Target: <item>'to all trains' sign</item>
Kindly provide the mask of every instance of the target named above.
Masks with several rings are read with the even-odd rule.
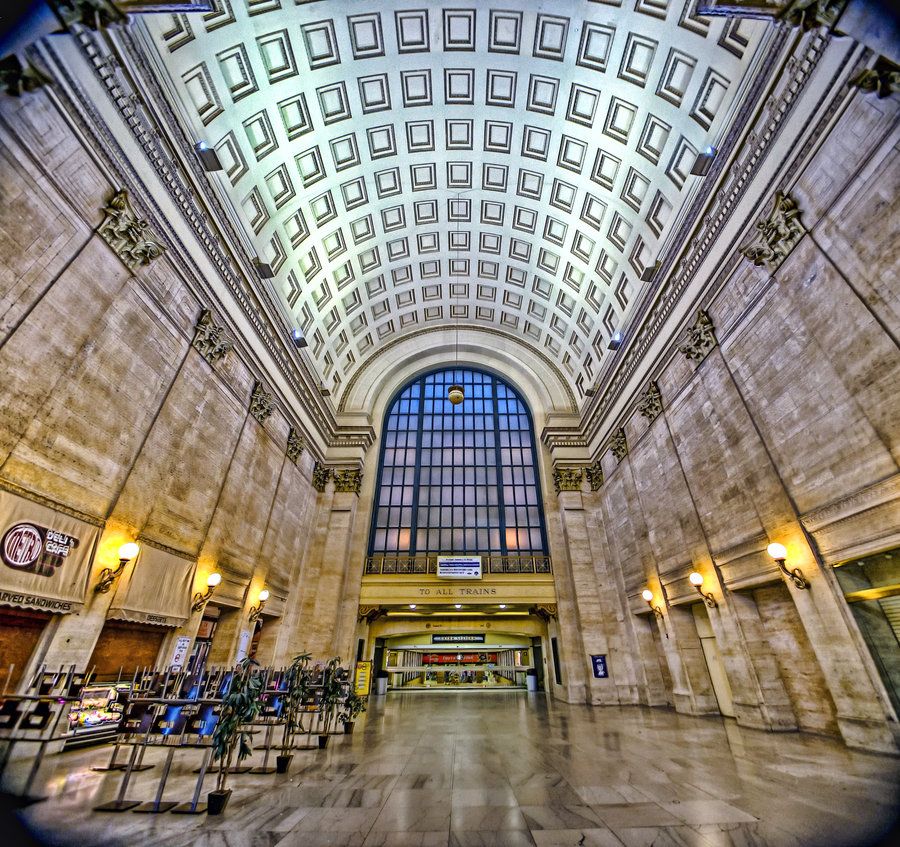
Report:
[[[79,539],[64,533],[29,522],[19,522],[8,528],[0,541],[0,557],[5,565],[17,571],[34,573],[41,576],[52,577],[72,551],[79,543]]]

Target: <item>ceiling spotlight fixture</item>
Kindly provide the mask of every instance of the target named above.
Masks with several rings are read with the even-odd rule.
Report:
[[[590,387],[592,388],[585,389],[584,394],[585,392],[585,396],[590,397],[594,397],[597,393],[597,389],[594,387]]]
[[[319,389],[320,396],[327,397],[331,395],[331,391],[325,386],[324,382],[320,382]]]
[[[414,603],[410,603],[409,606],[410,609],[416,609],[417,605]]]
[[[506,604],[499,604],[499,608],[501,609],[505,609],[507,608]]]
[[[618,350],[621,346],[622,342],[622,335],[620,330],[616,330],[612,335],[608,344],[608,349],[614,351]]]
[[[274,279],[275,274],[270,264],[263,261],[256,256],[252,261],[252,262],[258,276],[262,279]]]
[[[462,608],[462,604],[454,604],[454,605],[456,609],[460,609]]]
[[[690,171],[690,175],[701,176],[706,176],[709,172],[713,162],[717,154],[716,148],[710,145],[705,148],[703,152],[699,153]]]
[[[651,281],[661,266],[661,263],[657,261],[643,270],[640,275],[640,281],[645,282]]]
[[[223,167],[215,150],[209,146],[205,141],[200,141],[195,144],[195,150],[202,165],[204,170],[208,172],[221,171]]]
[[[291,338],[296,348],[300,349],[308,347],[308,343],[300,329],[294,328],[291,332]]]

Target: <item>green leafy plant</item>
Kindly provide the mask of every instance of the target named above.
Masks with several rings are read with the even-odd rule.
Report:
[[[219,762],[216,786],[216,791],[224,793],[228,775],[236,753],[238,762],[252,755],[251,736],[245,726],[256,718],[262,706],[261,696],[264,688],[264,677],[255,671],[259,663],[246,657],[237,664],[227,691],[223,697],[217,722],[213,731],[212,739],[213,759]]]
[[[324,673],[321,707],[324,723],[322,735],[327,736],[335,717],[337,708],[340,702],[342,685],[338,675],[340,667],[340,657],[334,657],[327,663]]]
[[[310,688],[310,676],[308,667],[311,656],[307,653],[297,655],[286,670],[284,678],[285,686],[282,698],[283,703],[281,716],[284,723],[281,748],[283,757],[289,755],[296,733],[303,730],[301,717],[304,703],[309,694]]]
[[[351,689],[341,705],[341,712],[339,718],[343,723],[352,723],[361,713],[365,712],[367,707],[366,698],[359,696]]]

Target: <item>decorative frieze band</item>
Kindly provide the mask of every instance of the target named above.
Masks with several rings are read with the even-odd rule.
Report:
[[[580,491],[582,486],[583,476],[583,469],[578,467],[570,468],[562,468],[556,467],[553,472],[553,476],[554,486],[557,493],[565,491]]]
[[[800,220],[801,212],[796,202],[789,195],[778,192],[775,196],[772,207],[767,217],[760,220],[755,226],[756,234],[753,240],[741,247],[738,252],[757,266],[764,266],[772,272],[779,267],[804,234],[805,230]]]
[[[224,326],[218,325],[214,322],[211,310],[203,309],[195,327],[195,334],[191,344],[210,365],[222,360],[229,351],[233,349],[233,342],[225,336]]]
[[[700,363],[717,344],[713,322],[705,311],[699,310],[695,323],[687,329],[684,342],[679,349],[689,360]]]
[[[272,394],[266,391],[261,382],[256,382],[251,397],[249,413],[260,423],[264,423],[271,415],[274,410],[274,402]]]
[[[147,221],[139,218],[132,207],[127,191],[121,189],[111,198],[103,209],[105,217],[98,230],[100,235],[129,269],[133,272],[139,267],[147,265],[160,256],[165,249],[152,235]]]

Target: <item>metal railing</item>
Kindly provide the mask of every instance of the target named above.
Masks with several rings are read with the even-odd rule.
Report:
[[[365,575],[418,575],[437,574],[437,554],[411,555],[380,555],[367,557],[365,564]],[[491,575],[514,574],[553,574],[550,556],[540,555],[502,555],[486,554],[481,556],[483,573]]]

